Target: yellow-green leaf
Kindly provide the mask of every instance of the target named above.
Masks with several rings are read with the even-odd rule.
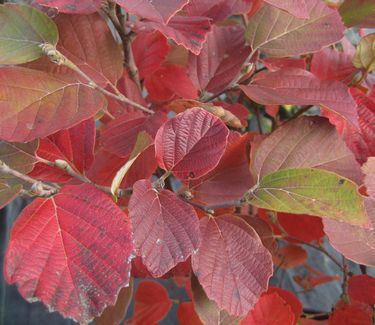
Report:
[[[346,222],[355,225],[367,226],[369,222],[367,215],[364,208],[364,202],[363,197],[359,194],[358,189],[356,184],[350,180],[328,171],[309,168],[299,168],[295,169],[284,169],[270,174],[262,178],[257,186],[244,195],[247,202],[257,207],[283,212],[298,214],[305,214],[329,218]]]
[[[43,55],[41,45],[48,43],[56,46],[58,39],[58,31],[56,26],[52,19],[42,12],[32,7],[18,4],[6,4],[0,6],[0,64],[20,64],[32,61],[37,59]]]
[[[353,65],[358,68],[363,69],[364,69],[368,72],[375,70],[375,33],[366,36],[362,38],[357,47],[356,50],[355,54],[353,58]]]
[[[146,147],[147,147],[153,142],[152,137],[145,131],[143,131],[138,134],[137,139],[129,159],[117,172],[115,176],[112,181],[111,188],[111,192],[113,197],[117,197],[120,186],[125,176],[133,164]]]

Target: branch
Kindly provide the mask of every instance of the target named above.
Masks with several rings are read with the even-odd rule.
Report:
[[[111,194],[111,188],[106,186],[99,185],[94,183],[88,178],[84,175],[78,172],[71,167],[67,161],[58,159],[54,162],[49,161],[39,157],[37,157],[38,160],[43,163],[49,166],[57,168],[62,170],[74,178],[84,183],[92,184],[94,186],[106,193]],[[118,197],[123,197],[131,194],[132,192],[132,188],[124,188],[118,190]]]
[[[288,119],[279,125],[281,126],[295,119],[306,112],[315,105],[305,105],[307,106],[302,106],[299,110]]]
[[[13,176],[26,182],[32,184],[31,189],[28,193],[34,196],[38,196],[47,197],[57,193],[58,191],[58,187],[53,186],[43,183],[42,182],[35,179],[18,171],[13,169],[6,164],[2,161],[0,161],[0,173],[2,173],[8,175]]]
[[[127,32],[124,26],[124,17],[121,11],[121,7],[115,3],[109,2],[108,6],[108,10],[107,12],[108,16],[114,25],[122,41],[124,54],[125,64],[130,76],[141,90],[141,84],[140,82],[138,69],[135,63],[131,45],[131,32]]]
[[[214,210],[218,209],[234,207],[239,207],[243,206],[243,204],[240,199],[237,199],[232,201],[224,202],[219,204],[205,205],[192,201],[191,202],[192,197],[190,193],[189,192],[185,192],[179,195],[179,196],[182,200],[191,205],[200,209],[205,212],[210,214],[214,214]]]
[[[113,84],[112,86],[115,90],[116,94],[110,92],[103,88],[99,86],[77,66],[60,52],[51,44],[44,44],[42,48],[43,52],[51,59],[51,61],[59,65],[63,65],[69,68],[74,71],[86,80],[88,81],[88,86],[93,88],[107,96],[132,106],[146,113],[151,114],[155,112],[131,100],[118,91],[118,90]]]

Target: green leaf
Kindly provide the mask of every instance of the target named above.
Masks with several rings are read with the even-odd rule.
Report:
[[[375,4],[374,0],[345,0],[343,4],[339,7],[339,12],[346,26],[349,27],[374,28],[375,26]]]
[[[264,208],[277,211],[298,214],[306,214],[316,216],[329,218],[346,222],[355,225],[367,226],[369,222],[367,215],[365,211],[363,197],[359,194],[358,189],[356,184],[350,180],[328,171],[318,169],[302,168],[280,170],[263,177],[258,185],[245,194],[244,198],[246,202],[260,208]]]
[[[56,26],[52,19],[42,12],[30,6],[15,4],[0,5],[0,64],[20,64],[32,61],[37,59],[43,55],[41,45],[48,43],[56,46],[58,39],[58,31]]]
[[[21,173],[26,174],[32,170],[37,160],[35,154],[39,144],[39,140],[35,140],[28,143],[12,143],[4,141],[0,141],[0,161],[1,161],[15,170]],[[2,208],[15,198],[21,191],[23,187],[23,181],[13,176],[4,174],[0,172],[0,208]]]
[[[364,69],[368,72],[375,70],[375,32],[362,38],[357,47],[355,54],[353,58],[353,65],[357,68]]]

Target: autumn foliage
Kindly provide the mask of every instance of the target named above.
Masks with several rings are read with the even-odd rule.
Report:
[[[375,263],[375,88],[375,34],[369,28],[375,28],[375,4],[373,0],[348,0],[342,1],[298,0],[33,0],[28,4],[6,3],[0,6],[0,208],[19,196],[34,197],[13,225],[4,263],[4,275],[8,284],[16,284],[21,295],[30,302],[41,301],[50,309],[83,325],[95,319],[96,324],[156,324],[165,318],[173,304],[177,304],[176,324],[292,325],[296,324],[371,325],[374,320],[375,279],[366,273]],[[304,293],[330,282],[341,282],[342,294],[328,313],[316,315],[306,308],[294,292],[268,283],[279,270],[287,272],[296,267],[305,271],[291,278]],[[163,278],[185,288],[189,299],[182,301],[171,300],[166,289],[151,278]],[[335,273],[323,272],[308,259],[312,249],[325,256],[340,270]],[[362,274],[351,272],[347,260],[361,265]],[[133,299],[134,311],[125,319],[126,312]]]

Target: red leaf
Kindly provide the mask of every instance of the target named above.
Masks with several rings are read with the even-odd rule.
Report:
[[[272,5],[288,12],[294,16],[301,19],[308,19],[310,15],[305,0],[266,0],[264,1]]]
[[[134,244],[138,255],[142,256],[142,261],[154,276],[159,277],[171,270],[178,262],[184,261],[197,249],[200,242],[200,236],[198,219],[192,206],[184,202],[176,196],[173,192],[163,189],[157,190],[153,189],[152,184],[147,180],[140,180],[133,185],[133,192],[129,204],[129,214],[132,221],[134,237]]]
[[[253,310],[251,310],[247,316],[242,320],[241,325],[283,325],[295,325],[295,317],[293,311],[291,307],[285,300],[280,297],[278,293],[274,292],[275,293],[266,294],[262,295],[256,304]]]
[[[267,289],[268,281],[272,273],[272,266],[271,255],[262,244],[260,239],[254,230],[240,218],[230,215],[223,215],[218,217],[205,217],[200,220],[202,239],[198,252],[192,256],[192,262],[193,270],[209,298],[216,302],[220,309],[224,309],[232,315],[240,316],[247,313],[255,304],[261,293]]]
[[[325,284],[332,281],[340,281],[340,278],[341,279],[339,275],[329,275],[321,272],[312,267],[307,264],[304,265],[306,266],[304,266],[308,273],[306,275],[302,275],[296,274],[293,276],[293,280],[304,289],[306,290],[310,290],[319,285]]]
[[[89,14],[99,10],[101,4],[101,0],[35,0],[36,3],[50,7],[54,7],[58,9],[61,13],[80,14]]]
[[[302,265],[307,261],[308,255],[305,249],[304,249],[300,246],[289,244],[279,249],[276,253],[276,255],[273,255],[273,260],[275,264],[276,265],[284,269],[288,269],[297,267]]]
[[[192,108],[180,114],[166,122],[159,130],[156,136],[155,141],[156,156],[160,167],[166,170],[171,171],[178,177],[182,179],[193,178],[197,178],[204,175],[217,166],[225,150],[227,139],[229,132],[225,125],[220,119],[200,108]]]
[[[278,69],[285,68],[294,68],[306,70],[306,60],[303,58],[291,58],[287,57],[285,58],[266,58],[260,61],[266,66],[268,70],[273,71],[280,70]]]
[[[364,140],[370,149],[372,155],[375,156],[375,99],[365,95],[362,93],[353,89],[351,92],[358,106],[359,123],[362,136]]]
[[[230,132],[228,139],[228,143],[225,152],[218,165],[212,170],[199,179],[189,181],[188,184],[189,189],[193,194],[195,200],[208,204],[216,204],[222,202],[226,202],[240,198],[248,190],[252,184],[252,181],[248,166],[248,151],[250,135],[248,134],[242,136],[236,132]]]
[[[40,145],[36,154],[40,157],[53,162],[58,159],[67,161],[72,168],[81,173],[85,173],[90,167],[94,159],[94,151],[96,132],[94,119],[90,119],[82,122],[72,128],[66,130],[62,130],[46,138],[40,140]],[[64,182],[70,180],[71,178],[68,174],[54,167],[51,167],[43,163],[38,163],[30,175],[39,179],[55,182]]]
[[[350,278],[348,284],[348,291],[350,298],[371,305],[375,305],[375,278],[368,275],[355,275]]]
[[[140,21],[130,25],[131,27],[136,29],[137,32],[158,30],[166,37],[173,40],[179,45],[183,46],[195,54],[199,54],[206,39],[206,37],[211,28],[210,19],[203,17],[174,16],[168,23],[167,25],[152,21]]]
[[[133,280],[131,277],[128,287],[122,288],[119,293],[115,306],[108,306],[100,317],[95,319],[95,325],[119,325],[125,317],[133,296]]]
[[[155,156],[155,148],[153,144],[145,148],[140,154],[136,160],[132,165],[126,174],[124,178],[121,186],[126,188],[127,187],[132,187],[137,180],[142,179],[149,179],[153,174],[157,168],[157,162]]]
[[[257,74],[249,85],[240,87],[248,97],[260,104],[283,104],[306,105],[322,105],[335,113],[340,115],[355,126],[358,127],[358,116],[356,110],[356,104],[349,92],[348,88],[342,83],[332,80],[320,80],[308,71],[298,69],[287,68],[272,72],[261,72]]]
[[[114,0],[128,12],[150,20],[162,23],[168,23],[172,17],[186,5],[190,0],[151,0],[153,1],[145,0]]]
[[[136,324],[147,324],[151,325],[158,324],[158,322],[165,318],[172,306],[172,303],[169,298],[166,289],[162,286],[156,282],[152,281],[144,281],[139,284],[135,297],[134,318]]]
[[[194,304],[191,302],[183,302],[179,304],[177,312],[177,317],[180,325],[201,325],[203,324],[195,311]]]
[[[329,325],[369,325],[373,324],[372,319],[372,311],[371,307],[355,302],[353,302],[350,304],[346,304],[340,301],[336,306],[335,309],[329,318]]]
[[[269,294],[276,293],[288,304],[289,304],[295,316],[295,320],[299,320],[301,313],[302,315],[303,308],[302,304],[295,294],[290,291],[280,288],[274,287],[270,287],[267,292],[266,294]]]
[[[198,96],[197,94],[197,90],[193,84],[187,73],[185,68],[177,65],[168,64],[161,67],[156,71],[150,75],[146,76],[144,84],[147,89],[150,101],[160,102],[164,102],[169,101],[176,98],[176,97],[181,98],[194,99]]]
[[[130,154],[136,142],[139,132],[146,131],[153,139],[162,124],[167,118],[164,113],[157,113],[150,116],[147,116],[140,112],[132,112],[123,115],[111,121],[101,132],[100,142],[102,147],[106,150],[121,157],[128,157]]]
[[[347,258],[359,264],[363,264],[371,266],[375,266],[375,229],[367,229],[341,222],[330,220],[323,218],[324,230],[327,235],[332,246]],[[375,225],[375,201],[366,197],[365,202],[366,210],[373,225]]]
[[[131,229],[126,214],[112,202],[111,198],[91,185],[84,184],[77,186],[66,186],[56,195],[48,199],[37,199],[25,208],[13,227],[5,261],[5,274],[8,284],[16,283],[20,292],[25,299],[32,301],[40,300],[49,307],[50,311],[56,310],[66,317],[70,317],[78,322],[87,323],[96,316],[99,316],[107,305],[114,305],[119,289],[129,284],[130,262],[132,258]]]
[[[64,171],[58,168],[50,166],[40,162],[38,162],[33,170],[28,175],[34,178],[38,179],[52,182],[63,183],[67,182],[73,178]],[[39,148],[37,152],[38,156],[52,162],[61,159],[68,161],[69,159],[66,158],[62,152],[56,145],[53,141],[47,137],[40,140]]]
[[[115,40],[106,22],[99,13],[88,15],[80,15],[62,14],[58,15],[55,21],[59,31],[59,40],[57,48],[60,52],[73,62],[85,73],[99,85],[103,87],[110,83],[115,84],[122,75],[123,69],[123,57],[120,45]],[[84,83],[88,83],[85,79],[78,75],[72,70],[63,65],[59,65],[52,63],[48,57],[45,56],[39,60],[26,65],[31,68],[64,75],[70,75]]]
[[[253,0],[219,0],[215,1],[207,0],[190,0],[189,4],[184,8],[190,16],[203,16],[211,18],[215,22],[223,20],[230,16],[237,14],[245,14],[250,11],[253,6]]]
[[[305,242],[310,242],[322,238],[325,234],[323,230],[323,224],[321,218],[307,215],[300,215],[284,213],[279,212],[281,213],[277,213],[277,218],[279,223],[282,227],[290,236],[295,237]]]
[[[334,127],[325,119],[318,117],[301,117],[282,126],[266,138],[251,145],[251,170],[254,177],[261,177],[281,169],[306,167],[323,169],[331,171],[351,179],[360,184],[362,181],[362,172],[352,153],[338,135]]]
[[[132,43],[132,47],[133,51],[134,59],[139,72],[140,78],[143,79],[157,70],[165,59],[170,49],[166,39],[160,32],[156,31],[151,33],[139,33]]]
[[[90,87],[81,84],[68,76],[55,76],[39,71],[17,67],[5,67],[0,69],[0,139],[25,142],[36,138],[45,137],[62,129],[71,127],[95,115],[95,113],[105,107],[105,99],[101,94]]]
[[[119,169],[128,161],[128,157],[121,158],[101,148],[96,152],[93,164],[87,173],[87,175],[93,182],[97,184],[106,186],[110,186],[114,177]]]
[[[218,93],[224,89],[239,75],[244,63],[252,50],[248,47],[245,47],[244,29],[238,24],[233,26],[214,26],[208,35],[205,43],[199,55],[189,53],[188,66],[189,74],[196,87],[201,90],[206,90],[213,93]]]
[[[324,80],[335,80],[342,81],[348,83],[350,82],[357,70],[352,63],[352,55],[348,53],[344,52],[340,52],[333,48],[326,48],[314,54],[311,64],[311,72],[316,75],[319,79]]]

